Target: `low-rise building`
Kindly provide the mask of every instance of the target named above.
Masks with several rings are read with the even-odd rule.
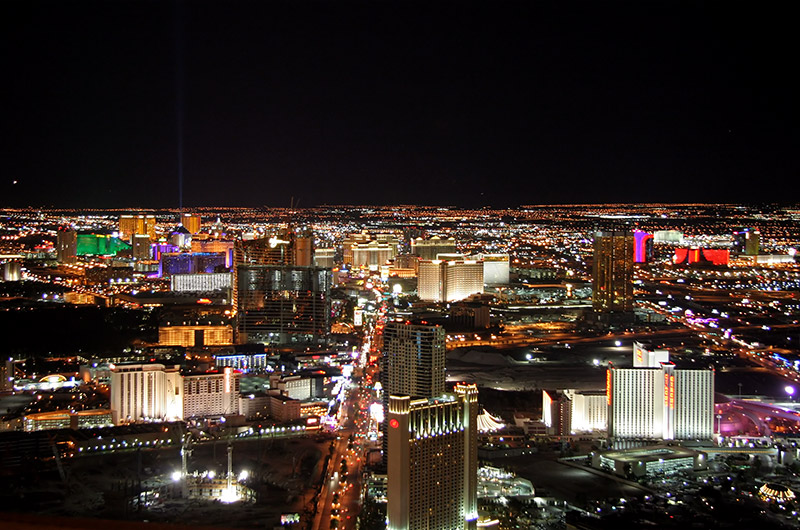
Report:
[[[707,469],[707,457],[706,453],[677,446],[656,445],[631,449],[608,451],[598,451],[591,454],[592,468],[605,470],[621,477],[638,478],[659,473],[670,474],[683,470],[693,470],[697,471]]]

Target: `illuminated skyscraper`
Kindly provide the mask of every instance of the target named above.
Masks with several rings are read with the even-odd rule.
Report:
[[[119,238],[129,242],[133,235],[139,234],[149,236],[151,240],[156,241],[156,218],[152,215],[121,215],[119,219]]]
[[[229,367],[224,367],[221,372],[202,372],[183,375],[183,418],[217,416],[239,414],[239,394],[241,373]]]
[[[455,387],[455,394],[444,394],[435,398],[412,399],[408,396],[390,396],[388,411],[388,432],[387,517],[389,530],[464,530],[477,528],[477,386],[460,384]]]
[[[181,217],[181,223],[187,230],[192,236],[200,232],[202,222],[200,214],[192,214],[184,213]]]
[[[445,390],[445,343],[446,337],[445,330],[441,326],[419,325],[401,322],[388,322],[383,333],[384,346],[383,387],[386,394],[408,395],[414,397],[431,397],[443,394]]]
[[[178,366],[167,367],[162,364],[127,364],[111,366],[110,399],[114,424],[121,424],[155,420],[179,420],[183,418],[183,406],[182,381]]]
[[[386,233],[370,235],[366,230],[361,232],[347,235],[343,241],[342,248],[343,262],[345,265],[362,266],[370,266],[369,259],[374,259],[379,266],[388,259],[392,259],[396,255],[399,242],[396,236],[390,233]],[[370,256],[369,247],[362,246],[367,245],[372,241],[383,251],[389,254],[383,254],[380,258],[366,258]],[[362,254],[360,263],[356,262],[354,250],[356,246],[368,252]],[[372,255],[376,254],[373,250]],[[378,259],[382,260],[377,263]]]
[[[457,259],[452,260],[423,260],[419,261],[418,284],[418,294],[420,299],[425,301],[448,302],[462,300],[473,294],[479,294],[484,292],[484,266],[482,261]]]
[[[313,258],[314,254],[313,241],[313,236],[310,234],[303,234],[294,238],[293,251],[293,264],[299,266],[309,266],[314,265]]]
[[[333,268],[334,264],[335,254],[335,249],[331,248],[315,248],[314,251],[313,264],[320,267]]]
[[[633,262],[634,240],[632,232],[613,231],[611,232],[597,232],[594,242],[593,287],[592,301],[594,310],[601,313],[625,313],[633,310]]]
[[[510,280],[510,258],[508,254],[480,254],[473,256],[483,264],[483,280],[485,285],[493,286],[494,285],[507,285]]]
[[[153,258],[152,253],[153,255],[151,243],[149,236],[142,234],[137,234],[132,237],[131,245],[132,243],[132,258],[139,260],[149,260]]]
[[[664,352],[650,352],[639,345],[634,350],[635,360],[640,352],[644,352],[634,368],[623,369],[610,366],[607,371],[608,437],[616,444],[625,440],[708,440],[713,436],[714,398],[714,369],[677,369],[674,364],[664,359]]]
[[[233,253],[232,282],[232,295],[234,311],[238,311],[239,287],[238,276],[243,268],[255,265],[289,265],[291,261],[290,241],[288,237],[274,236],[247,240],[239,240],[234,243]]]
[[[411,240],[411,253],[424,260],[433,260],[438,259],[438,254],[452,254],[456,252],[456,242],[454,238],[441,239],[438,235],[426,240],[419,237]]]
[[[2,265],[2,269],[3,273],[2,275],[3,281],[20,281],[22,277],[21,270],[21,262],[15,259],[14,259],[3,262]]]
[[[406,395],[416,398],[429,398],[441,395],[445,392],[445,379],[446,333],[442,326],[419,325],[403,322],[388,322],[383,333],[383,354],[381,370],[381,383],[383,388],[384,418],[387,416],[389,395]],[[384,435],[383,440],[384,463],[388,462],[388,439],[386,435],[386,419],[383,426]]]
[[[330,332],[330,303],[331,269],[285,265],[259,265],[242,264],[237,266],[237,329],[239,342],[302,346],[327,344]]]
[[[395,257],[396,253],[396,245],[390,243],[374,240],[367,243],[355,243],[351,245],[352,261],[353,267],[359,267],[368,268],[371,270],[378,270],[379,267]]]
[[[73,264],[77,262],[77,232],[69,227],[60,227],[57,232],[57,238],[56,249],[58,262],[68,264]]]
[[[233,241],[214,239],[200,240],[192,239],[191,244],[191,252],[218,252],[225,253],[226,257],[226,267],[231,268],[233,263],[234,245]]]
[[[191,246],[192,236],[189,230],[182,225],[178,224],[169,234],[169,242],[182,250],[190,250]]]
[[[570,436],[572,427],[572,399],[564,393],[553,390],[543,390],[542,421],[548,429],[548,434],[560,436]]]
[[[640,230],[634,230],[634,262],[639,263],[645,263],[651,258],[653,245],[653,235]]]
[[[758,230],[751,228],[743,228],[733,232],[733,252],[737,254],[742,254],[750,256],[758,255],[760,251],[760,233]]]

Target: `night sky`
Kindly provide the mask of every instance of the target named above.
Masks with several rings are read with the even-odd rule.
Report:
[[[796,34],[790,14],[771,4],[723,2],[627,2],[623,3],[463,2],[31,2],[21,1],[1,4],[3,103],[0,206],[83,207],[175,207],[180,203],[179,180],[183,179],[183,206],[288,206],[292,197],[301,207],[325,204],[429,204],[494,207],[571,202],[795,202],[798,167]]]

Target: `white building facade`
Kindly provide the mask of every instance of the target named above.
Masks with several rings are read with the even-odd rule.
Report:
[[[645,440],[649,439],[672,440],[707,440],[713,438],[714,398],[714,369],[677,369],[673,363],[660,360],[652,363],[657,365],[621,369],[610,366],[607,371],[608,423],[608,437],[613,440]],[[635,359],[638,352],[634,349]]]
[[[162,364],[128,364],[111,366],[110,386],[112,417],[116,425],[146,421],[170,421],[183,419],[182,381],[178,366],[167,367]]]
[[[231,415],[239,413],[239,400],[240,378],[241,374],[230,367],[224,367],[221,372],[190,374],[183,376],[184,397],[183,402],[183,417],[187,418]]]
[[[231,289],[232,285],[232,273],[192,273],[190,274],[173,274],[170,278],[171,286],[171,290],[177,292],[195,292]]]

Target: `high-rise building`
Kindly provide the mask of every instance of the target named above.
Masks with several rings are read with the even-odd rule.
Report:
[[[419,325],[402,322],[388,322],[383,331],[383,390],[385,394],[408,395],[414,397],[433,397],[445,393],[445,376],[446,332],[441,326]]]
[[[484,270],[483,261],[454,259],[452,260],[423,260],[419,261],[418,284],[418,296],[422,301],[449,302],[462,300],[473,294],[479,294],[484,292]]]
[[[135,423],[143,421],[164,420],[179,420],[183,418],[183,406],[182,381],[178,366],[167,367],[162,364],[119,364],[111,367],[110,398],[112,413],[115,424]]]
[[[188,232],[192,235],[194,235],[200,232],[202,223],[201,216],[198,214],[194,214],[184,213],[181,217],[181,221],[182,226],[186,228]]]
[[[295,266],[310,266],[314,265],[313,260],[314,253],[313,242],[313,236],[310,234],[302,234],[294,238],[293,253],[292,261]]]
[[[411,253],[424,260],[437,260],[440,254],[452,254],[456,252],[456,242],[454,238],[449,238],[443,239],[438,236],[434,236],[429,239],[423,239],[419,237],[411,240]]]
[[[608,411],[607,400],[605,391],[599,390],[565,390],[564,394],[571,399],[572,403],[571,412],[571,433],[603,431],[607,430],[607,417]]]
[[[182,250],[187,251],[191,249],[192,234],[190,232],[187,228],[180,224],[179,224],[170,232],[168,240],[171,244],[176,246]]]
[[[653,235],[640,230],[634,230],[634,263],[645,263],[652,257],[653,241]]]
[[[602,313],[626,313],[633,310],[633,262],[634,240],[632,232],[613,231],[611,232],[598,232],[594,239],[593,291],[592,298],[594,311]]]
[[[661,350],[653,349],[650,344],[634,341],[633,344],[633,368],[639,368],[643,367],[658,368],[662,362],[663,363],[669,362],[669,350]]]
[[[237,329],[239,342],[256,343],[275,345],[327,345],[330,332],[330,303],[331,269],[285,265],[260,265],[242,264],[237,266],[236,288],[237,292],[236,304],[238,324]]]
[[[350,248],[352,255],[352,266],[367,268],[371,270],[378,270],[379,267],[395,257],[397,248],[395,244],[375,240],[365,243],[353,243]]]
[[[107,234],[82,234],[77,234],[77,240],[76,251],[78,256],[105,256],[116,255],[120,253],[126,253],[130,251],[131,245],[120,239]]]
[[[460,384],[455,387],[455,394],[446,394],[433,398],[413,399],[408,396],[390,395],[388,413],[387,526],[388,530],[464,530],[477,528],[477,386]]]
[[[187,374],[183,376],[183,419],[201,417],[218,416],[238,414],[239,410],[240,372],[234,370],[230,367],[224,367],[220,372],[207,372]]]
[[[135,234],[147,235],[151,240],[156,241],[156,218],[152,215],[138,215],[121,215],[119,219],[119,238],[129,242]]]
[[[335,249],[331,248],[318,248],[314,250],[314,255],[313,260],[315,266],[329,268],[333,268],[334,265]]]
[[[198,347],[213,346],[232,345],[233,341],[233,330],[231,324],[221,323],[213,325],[206,322],[205,324],[196,322],[187,324],[181,323],[162,325],[159,326],[159,344],[166,346]]]
[[[233,263],[234,247],[234,241],[213,239],[202,240],[193,238],[191,242],[191,252],[209,252],[224,253],[226,256],[226,261],[225,265],[227,268],[231,268]]]
[[[132,258],[139,260],[149,260],[153,258],[153,255],[151,243],[149,236],[142,234],[135,234],[132,238],[131,245],[132,243]]]
[[[743,228],[733,232],[733,252],[736,254],[742,254],[750,256],[759,254],[760,250],[760,233],[758,230],[751,228]]]
[[[77,262],[77,232],[69,227],[59,227],[57,234],[56,253],[57,251],[57,262],[68,264],[73,264]]]
[[[674,230],[660,230],[654,232],[654,243],[669,244],[683,244],[684,236],[682,232]]]
[[[548,434],[560,436],[568,436],[571,434],[572,422],[571,416],[572,412],[572,400],[564,393],[553,390],[543,390],[542,421],[548,429]]]
[[[290,239],[286,233],[269,237],[245,240],[239,240],[234,243],[233,256],[233,264],[232,295],[234,311],[238,311],[239,285],[238,279],[241,267],[255,265],[287,265],[291,264],[292,255],[290,247]]]
[[[165,277],[170,277],[175,274],[214,273],[225,269],[226,255],[221,253],[198,253],[184,252],[182,253],[161,253],[159,261],[159,275]]]
[[[3,276],[3,281],[20,281],[22,277],[21,266],[21,262],[15,259],[11,259],[2,264]]]
[[[445,388],[446,331],[440,326],[418,325],[407,322],[388,322],[384,329],[383,336],[383,353],[381,371],[381,382],[383,389],[384,417],[387,418],[389,395],[406,395],[416,398],[430,398],[444,394]],[[387,423],[384,419],[383,429],[383,457],[384,463],[388,462],[388,438],[386,434]]]
[[[653,355],[644,355],[639,367],[623,369],[610,366],[607,371],[608,434],[614,444],[627,440],[707,440],[713,437],[714,397],[714,369],[677,369],[673,363],[663,359],[663,355],[653,352]]]
[[[387,259],[391,259],[396,255],[399,241],[395,235],[390,233],[384,233],[371,235],[366,231],[347,235],[344,239],[342,244],[343,254],[343,263],[346,265],[360,266],[355,263],[354,246],[359,245],[366,245],[373,241],[381,248],[389,251],[390,255]],[[364,263],[365,266],[369,266],[369,263]]]
[[[479,254],[473,257],[482,262],[484,271],[483,276],[484,285],[507,285],[510,280],[510,258],[508,254]]]
[[[13,383],[15,374],[13,358],[9,358],[1,363],[0,364],[0,391],[3,392],[13,390]]]

